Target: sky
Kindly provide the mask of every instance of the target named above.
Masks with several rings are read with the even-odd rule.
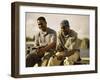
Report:
[[[45,17],[47,22],[47,26],[53,29],[57,32],[60,30],[60,22],[63,20],[67,19],[68,20],[70,24],[70,28],[77,32],[78,33],[78,37],[81,39],[85,38],[89,38],[89,16],[87,15],[81,15],[77,14],[79,15],[74,14],[76,15],[72,14],[57,14],[43,13],[38,13],[30,12],[26,12],[25,15],[25,19],[26,23],[25,21],[26,25],[26,37],[31,37],[32,38],[34,34],[36,34],[37,33],[39,29],[38,28],[37,22],[37,18],[41,16]]]

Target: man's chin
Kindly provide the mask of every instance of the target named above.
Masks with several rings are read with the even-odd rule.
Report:
[[[45,29],[40,29],[45,32],[47,30]]]

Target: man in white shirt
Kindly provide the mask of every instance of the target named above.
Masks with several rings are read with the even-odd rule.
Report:
[[[47,23],[45,18],[44,17],[40,17],[37,19],[37,23],[40,30],[35,36],[35,46],[37,47],[35,52],[31,54],[29,54],[26,58],[26,67],[31,67],[35,65],[37,62],[38,64],[38,66],[46,66],[48,63],[49,58],[52,56],[56,47],[56,32],[54,30],[47,27]]]
[[[78,41],[77,34],[74,30],[70,29],[69,21],[67,20],[63,20],[60,24],[61,28],[57,35],[57,51],[56,55],[51,58],[50,59],[48,66],[59,65],[60,65],[63,60],[63,65],[71,65],[78,61],[80,58],[80,52],[78,44]],[[58,63],[57,61],[58,59]]]

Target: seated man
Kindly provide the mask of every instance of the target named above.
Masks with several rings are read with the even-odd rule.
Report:
[[[78,43],[77,34],[74,30],[70,29],[70,26],[68,20],[63,20],[60,25],[61,27],[61,29],[58,34],[57,39],[57,51],[56,55],[51,58],[50,59],[48,66],[59,65],[62,63],[63,60],[63,65],[71,65],[78,61],[80,58],[80,51],[78,47]]]
[[[53,55],[53,51],[55,50],[56,46],[56,32],[53,30],[47,27],[47,23],[45,18],[43,17],[39,17],[37,20],[38,26],[40,30],[38,33],[37,35],[36,33],[35,40],[35,47],[32,53],[27,55],[26,58],[26,67],[31,67],[35,65],[37,62],[38,64],[38,66],[46,66],[50,57]]]

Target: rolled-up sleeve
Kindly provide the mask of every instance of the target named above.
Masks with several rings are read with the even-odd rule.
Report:
[[[50,43],[56,43],[57,39],[56,33],[52,34],[51,35]]]

